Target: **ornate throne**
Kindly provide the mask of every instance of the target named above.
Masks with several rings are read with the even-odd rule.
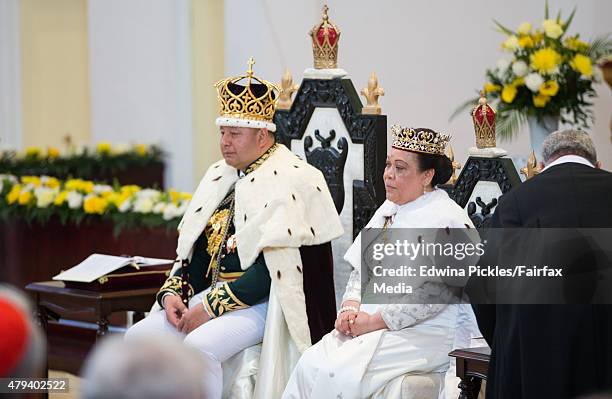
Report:
[[[351,267],[341,258],[349,246],[385,198],[384,184],[382,179],[386,154],[387,139],[385,115],[370,115],[361,113],[363,106],[351,81],[347,78],[307,78],[302,81],[292,105],[289,109],[276,111],[274,120],[277,126],[276,139],[323,172],[346,233],[333,243],[336,287],[336,295],[342,295]]]
[[[506,151],[496,146],[495,120],[496,112],[487,102],[483,92],[478,104],[472,111],[472,116],[476,137],[476,146],[469,149],[470,155],[457,180],[454,184],[443,187],[454,201],[466,210],[474,225],[478,228],[488,227],[499,197],[518,185],[521,180],[511,159],[504,156]]]

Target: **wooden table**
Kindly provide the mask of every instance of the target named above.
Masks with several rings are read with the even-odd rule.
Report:
[[[97,338],[104,336],[108,331],[108,318],[113,312],[128,311],[135,311],[135,321],[142,319],[145,312],[149,311],[155,300],[155,296],[159,289],[158,287],[130,290],[103,292],[70,288],[66,288],[63,282],[55,281],[31,283],[25,289],[33,293],[37,310],[37,316],[42,327],[46,331],[48,322],[50,318],[57,320],[61,315],[68,313],[85,313],[94,315],[98,326],[96,334]]]
[[[108,333],[109,317],[114,312],[134,311],[134,321],[141,320],[154,303],[159,287],[129,290],[102,292],[70,288],[66,288],[63,282],[55,281],[30,283],[26,288],[34,297],[38,321],[47,337],[47,366],[57,370],[65,371],[78,375],[83,361],[97,340]],[[81,319],[85,317],[94,320],[96,324],[89,329],[71,326],[66,320]]]
[[[490,356],[490,347],[475,347],[477,348],[458,349],[451,352],[449,356],[456,358],[456,372],[461,381],[459,385],[460,391],[459,399],[476,399],[480,391],[482,379],[486,381]]]

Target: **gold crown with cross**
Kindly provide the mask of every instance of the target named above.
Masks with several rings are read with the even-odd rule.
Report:
[[[254,76],[253,71],[254,60],[251,56],[248,62],[248,71],[243,75],[222,79],[215,84],[219,102],[219,116],[216,120],[216,126],[229,126],[259,128],[265,128],[273,133],[277,128],[273,121],[279,89],[275,84]]]

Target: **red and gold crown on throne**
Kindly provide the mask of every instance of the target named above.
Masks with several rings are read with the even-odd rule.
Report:
[[[452,136],[443,134],[427,128],[413,128],[403,127],[399,125],[395,125],[390,128],[393,136],[392,147],[403,150],[412,151],[429,154],[438,155],[445,155],[445,150],[446,146],[450,140]]]
[[[253,75],[253,66],[255,62],[251,56],[248,62],[249,67],[245,75],[222,79],[215,84],[220,105],[219,116],[216,120],[216,126],[229,126],[259,128],[265,128],[273,133],[277,129],[273,121],[279,89],[276,85]]]
[[[487,102],[484,92],[481,92],[478,104],[472,111],[472,116],[476,137],[476,145],[478,149],[496,147],[496,111]]]
[[[328,8],[326,4],[323,8],[323,12],[322,21],[313,27],[310,33],[312,44],[314,60],[314,65],[315,69],[332,69],[337,68],[338,44],[341,32],[338,27],[329,20],[328,13]]]

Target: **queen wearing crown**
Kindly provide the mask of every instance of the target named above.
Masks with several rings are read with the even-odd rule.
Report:
[[[335,329],[303,354],[295,369],[283,394],[283,398],[401,398],[403,376],[413,374],[438,373],[442,382],[450,364],[448,354],[462,337],[455,336],[458,319],[469,319],[468,326],[476,325],[470,308],[465,305],[425,304],[399,304],[373,305],[361,304],[361,233],[344,256],[353,268],[335,324]],[[405,128],[394,125],[392,147],[387,157],[384,178],[387,199],[375,213],[365,228],[457,228],[474,227],[464,210],[451,200],[445,191],[435,187],[448,181],[452,173],[451,161],[443,154],[450,137],[426,128]],[[415,289],[414,294],[421,290],[428,290],[433,282],[427,282]],[[417,397],[420,393],[412,392],[409,397]]]

